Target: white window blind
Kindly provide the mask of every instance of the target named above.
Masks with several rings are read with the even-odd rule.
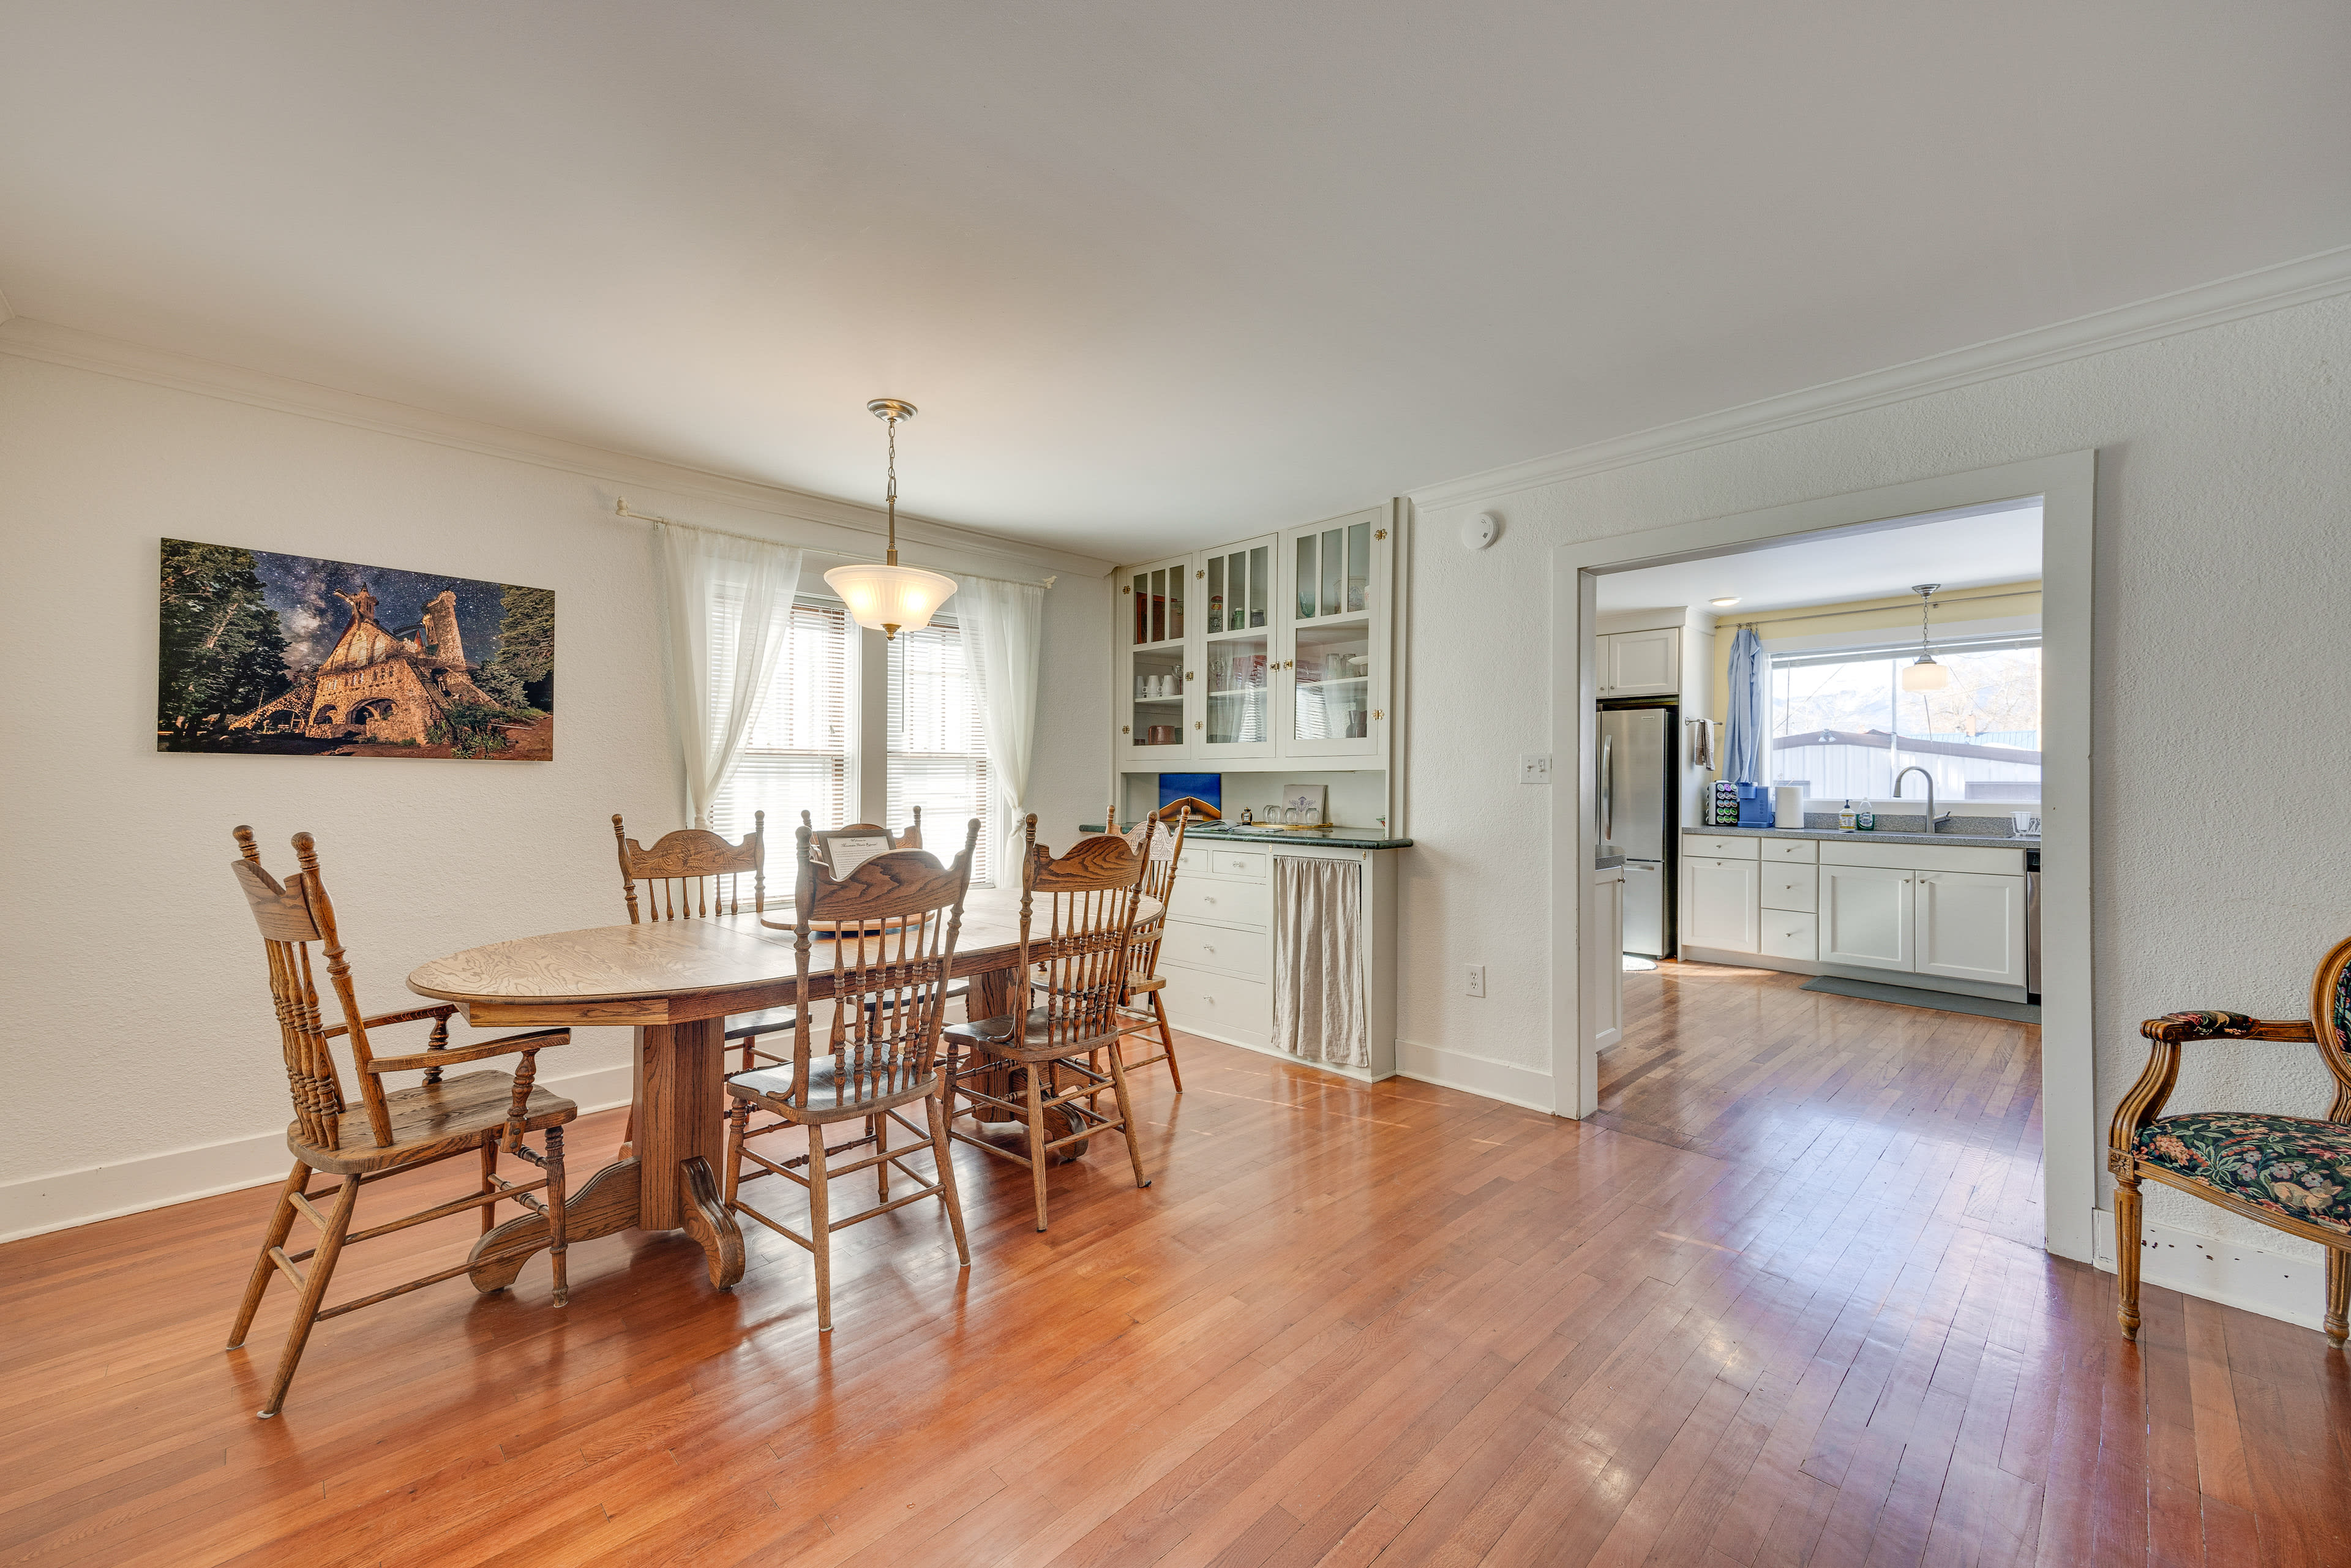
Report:
[[[910,821],[914,806],[923,808],[925,847],[947,862],[960,850],[969,820],[977,816],[983,824],[972,867],[975,885],[992,885],[996,834],[986,751],[985,712],[962,635],[956,622],[941,616],[921,631],[901,632],[888,645],[887,823],[894,831]]]
[[[794,838],[803,809],[820,829],[851,821],[855,757],[852,705],[854,626],[839,602],[799,601],[790,606],[786,641],[747,729],[742,758],[715,803],[712,829],[737,841],[753,827],[756,812],[765,811],[768,836],[768,877],[770,893],[789,892]],[[729,617],[740,615],[740,602],[713,602],[713,691],[726,691],[733,678]]]

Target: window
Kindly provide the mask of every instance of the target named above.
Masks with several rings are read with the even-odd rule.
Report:
[[[712,830],[735,840],[752,830],[755,812],[765,811],[768,834],[768,874],[771,893],[789,894],[793,836],[804,809],[818,828],[853,821],[855,756],[852,697],[856,631],[843,606],[831,601],[801,600],[791,604],[784,644],[747,731],[742,758],[714,804]],[[733,678],[731,616],[740,616],[740,600],[713,602],[713,693],[728,691]]]
[[[923,809],[925,846],[946,862],[959,849],[968,821],[977,816],[983,824],[972,867],[974,884],[992,885],[997,834],[987,758],[984,708],[963,635],[954,620],[938,616],[921,631],[902,632],[888,645],[886,772],[887,826],[896,831],[911,821],[914,807]]]
[[[2041,788],[2041,641],[2037,635],[1937,643],[1933,655],[1951,670],[1951,684],[1936,692],[1902,691],[1899,674],[1918,656],[1916,645],[1771,656],[1769,778],[1775,783],[1802,784],[1813,799],[1887,799],[1899,770],[1917,765],[1932,775],[1938,800],[2038,800]]]

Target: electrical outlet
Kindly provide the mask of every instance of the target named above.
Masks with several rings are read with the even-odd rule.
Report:
[[[1524,784],[1548,785],[1551,781],[1552,758],[1548,755],[1525,754],[1521,757],[1520,764],[1520,782]]]
[[[1474,998],[1483,998],[1486,994],[1486,967],[1481,964],[1467,966],[1466,995]]]

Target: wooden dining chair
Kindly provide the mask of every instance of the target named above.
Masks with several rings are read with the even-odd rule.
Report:
[[[691,827],[666,833],[649,850],[627,836],[621,813],[611,815],[630,924],[742,914],[743,878],[749,875],[752,914],[764,913],[764,811],[758,811],[753,831],[737,845],[707,830]],[[777,1063],[784,1058],[758,1049],[757,1040],[791,1027],[795,1010],[778,1007],[729,1020],[724,1040],[742,1047],[741,1070],[748,1071],[760,1061]],[[622,1143],[632,1145],[633,1109]],[[641,904],[640,881],[647,885]]]
[[[2108,1166],[2115,1177],[2118,1317],[2126,1338],[2138,1333],[2143,1179],[2158,1182],[2286,1234],[2318,1243],[2325,1249],[2324,1333],[2331,1346],[2341,1351],[2351,1337],[2351,937],[2326,952],[2314,976],[2307,1019],[2265,1020],[2225,1010],[2177,1012],[2142,1023],[2141,1032],[2151,1043],[2149,1061],[2110,1123]],[[2313,1043],[2336,1087],[2325,1119],[2225,1110],[2161,1115],[2177,1080],[2183,1045],[2221,1040]]]
[[[1126,1003],[1122,1009],[1122,1040],[1134,1038],[1157,1046],[1158,1053],[1123,1063],[1129,1071],[1165,1061],[1169,1067],[1172,1088],[1182,1092],[1180,1068],[1162,997],[1166,982],[1158,971],[1159,952],[1165,937],[1166,915],[1189,817],[1188,808],[1179,803],[1172,813],[1173,831],[1164,827],[1170,816],[1155,813],[1120,835],[1125,843],[1146,857],[1140,890],[1143,898],[1157,904],[1156,912],[1138,916],[1130,955]],[[1105,818],[1115,833],[1115,814]]]
[[[841,858],[833,847],[837,841],[882,840],[893,850],[923,849],[922,808],[918,805],[912,807],[910,826],[894,833],[881,824],[862,823],[831,829],[814,829],[809,810],[801,810],[801,827],[810,833],[811,858],[823,866],[834,867]],[[952,983],[946,996],[950,1001],[960,1001],[967,998],[968,981],[959,980]]]
[[[814,856],[810,829],[799,830],[794,935],[798,1021],[788,1062],[731,1076],[725,1197],[727,1207],[807,1249],[814,1256],[820,1333],[831,1330],[830,1234],[929,1197],[942,1200],[963,1266],[970,1263],[948,1143],[946,1104],[938,1058],[945,1002],[980,822],[974,818],[963,850],[950,867],[923,850],[898,850],[867,859],[839,880]],[[741,1200],[744,1184],[777,1175],[801,1186],[810,1196],[806,1235]],[[843,1218],[831,1218],[831,1183],[868,1168],[876,1172],[877,1204]],[[935,1169],[928,1182],[889,1145],[892,1122],[928,1141]],[[750,1146],[752,1140],[791,1128],[805,1128],[808,1152],[778,1161]],[[813,984],[820,946],[832,1008],[822,1049],[815,1039]],[[827,1145],[829,1127],[862,1121],[864,1134],[843,1145]],[[918,1183],[912,1193],[891,1197],[892,1168]],[[928,1129],[914,1127],[902,1111],[920,1100]],[[869,1146],[871,1155],[838,1166],[834,1159]],[[758,1110],[777,1118],[762,1126],[750,1124]]]
[[[1125,1065],[1118,1050],[1142,876],[1150,856],[1110,834],[1086,838],[1058,860],[1035,843],[1037,819],[1030,813],[1025,823],[1019,948],[1012,1013],[946,1029],[950,1092],[972,1103],[1025,1125],[1026,1155],[953,1128],[957,1107],[950,1099],[950,1133],[964,1143],[1030,1168],[1038,1231],[1048,1228],[1048,1157],[1112,1130],[1123,1134],[1138,1189],[1149,1186],[1134,1133]],[[1104,1118],[1091,1102],[1106,1086],[1113,1092],[1117,1115]],[[1107,1054],[1108,1078],[1092,1063],[1097,1051]],[[1071,1130],[1054,1135],[1048,1118]]]
[[[537,1051],[569,1041],[569,1030],[556,1028],[451,1047],[447,1022],[457,1009],[445,1004],[362,1017],[310,833],[296,833],[291,841],[301,870],[282,883],[264,868],[249,827],[234,830],[242,858],[232,864],[262,935],[295,1114],[286,1137],[295,1163],[279,1195],[228,1340],[229,1351],[241,1347],[267,1287],[282,1271],[300,1294],[261,1417],[277,1415],[315,1323],[466,1272],[470,1260],[328,1309],[320,1306],[344,1247],[478,1207],[484,1235],[493,1228],[495,1204],[511,1201],[547,1217],[555,1303],[568,1302],[563,1126],[576,1117],[576,1104],[534,1086]],[[350,1229],[360,1188],[470,1151],[479,1152],[480,1191],[354,1233]],[[429,1019],[433,1027],[423,1052],[378,1056],[371,1031]],[[318,944],[343,1022],[324,1024],[310,945]],[[347,1039],[360,1096],[359,1109],[350,1109],[331,1043]],[[444,1079],[447,1067],[509,1053],[520,1058],[513,1073],[485,1070]],[[510,1184],[497,1172],[500,1153],[512,1155],[544,1172],[538,1179]],[[319,1232],[316,1247],[289,1253],[285,1247],[298,1217]],[[422,1072],[417,1085],[387,1092],[385,1074]],[[310,1191],[312,1174],[341,1177],[338,1186]],[[544,1153],[535,1153],[522,1140],[531,1132],[541,1133]]]

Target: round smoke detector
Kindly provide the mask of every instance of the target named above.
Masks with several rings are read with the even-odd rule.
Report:
[[[1473,551],[1487,549],[1499,536],[1501,525],[1499,517],[1494,513],[1485,512],[1465,521],[1460,528],[1460,538],[1464,549]]]

